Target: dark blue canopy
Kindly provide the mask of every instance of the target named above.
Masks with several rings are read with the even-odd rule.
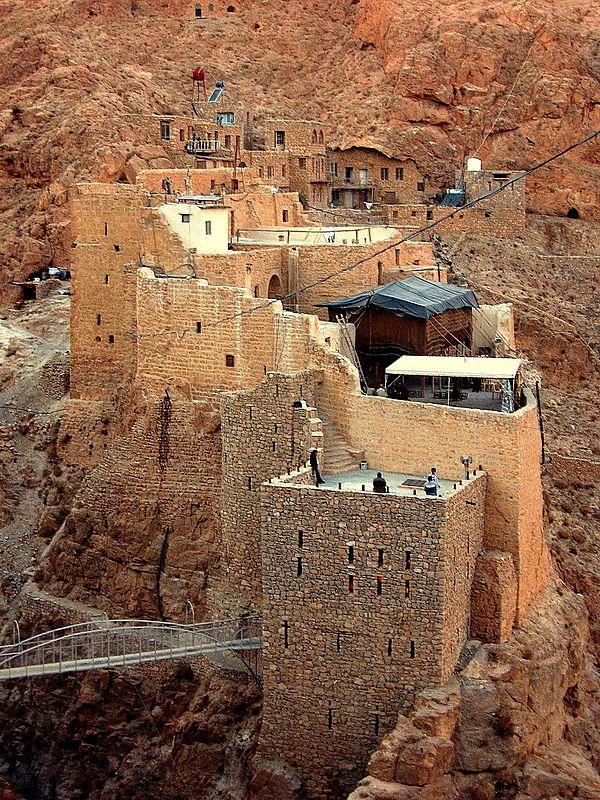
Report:
[[[417,318],[426,319],[449,310],[468,307],[475,308],[480,307],[473,291],[453,285],[439,283],[414,276],[407,279],[394,281],[383,286],[353,296],[319,305],[335,311],[354,310],[369,307],[375,307]]]

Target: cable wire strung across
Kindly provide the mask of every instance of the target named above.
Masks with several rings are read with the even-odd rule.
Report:
[[[351,271],[393,248],[433,229],[457,215],[499,194],[518,182],[561,157],[600,136],[600,130],[597,130],[557,153],[551,156],[501,185],[455,209],[443,217],[399,239],[393,241],[379,250],[306,285],[275,299],[271,299],[251,308],[239,311],[203,325],[203,329],[213,328],[236,319],[264,310],[277,303],[296,298],[308,290],[325,283],[340,275]],[[188,333],[194,333],[196,328],[185,328],[178,331],[160,331],[140,334],[130,331],[124,335],[138,339],[169,336],[174,335],[179,341]]]

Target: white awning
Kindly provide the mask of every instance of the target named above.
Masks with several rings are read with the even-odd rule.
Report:
[[[500,379],[513,379],[522,363],[520,359],[510,358],[491,358],[428,356],[402,356],[385,369],[386,375],[432,376],[441,377],[458,377]]]

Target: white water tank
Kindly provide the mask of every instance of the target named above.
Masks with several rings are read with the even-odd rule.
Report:
[[[475,157],[471,157],[467,159],[467,171],[472,172],[477,172],[481,171],[482,167],[482,163],[480,159]]]

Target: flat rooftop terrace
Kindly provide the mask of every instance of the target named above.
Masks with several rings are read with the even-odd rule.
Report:
[[[390,495],[423,497],[433,501],[445,498],[458,493],[470,482],[463,480],[463,482],[450,480],[440,477],[441,494],[437,496],[426,495],[423,486],[426,480],[426,475],[418,475],[383,471],[369,468],[365,470],[360,469],[352,471],[334,474],[322,474],[325,483],[314,489],[320,491],[340,491],[340,483],[342,492],[363,492],[373,494],[373,480],[379,471],[381,471],[388,485]],[[281,481],[286,484],[293,484],[293,478]],[[476,470],[476,474],[473,478],[483,474]]]

